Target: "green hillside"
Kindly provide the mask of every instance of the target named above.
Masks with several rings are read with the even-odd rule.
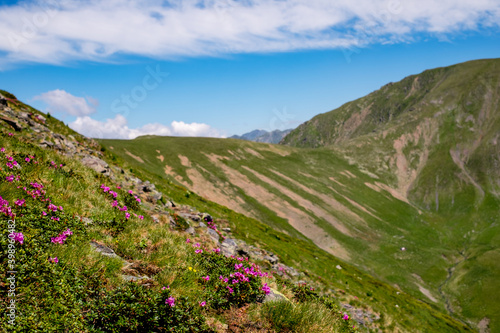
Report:
[[[226,139],[143,137],[132,140],[100,140],[109,157],[122,161],[130,168],[186,188],[191,192],[184,193],[167,190],[168,195],[205,209],[211,201],[259,221],[294,238],[313,243],[326,252],[438,309],[475,327],[488,327],[493,332],[500,332],[500,304],[496,299],[500,291],[499,240],[500,230],[498,215],[500,186],[499,175],[499,131],[500,60],[482,60],[428,71],[385,86],[373,93],[329,113],[320,115],[300,126],[285,138],[281,146]],[[313,271],[329,283],[336,283],[333,273],[341,272],[328,259],[317,262]],[[291,255],[287,263],[307,269],[309,263]],[[272,250],[278,253],[286,247],[282,245]],[[253,238],[248,231],[244,236]]]
[[[271,208],[264,212],[275,225],[274,229],[256,219],[238,213],[178,186],[182,179],[165,175],[173,172],[162,163],[161,174],[147,168],[138,156],[110,146],[100,147],[98,143],[68,129],[62,122],[17,100],[14,95],[1,92],[8,100],[0,98],[0,196],[0,222],[3,228],[0,262],[6,269],[1,271],[0,304],[5,311],[0,320],[1,331],[10,332],[113,332],[128,331],[225,332],[244,331],[267,332],[291,331],[344,332],[366,331],[417,332],[421,330],[441,332],[472,331],[469,327],[448,316],[437,306],[427,304],[376,279],[319,248],[288,225],[285,219],[273,216]],[[250,156],[258,158],[259,153],[294,156],[296,149],[248,143],[236,140],[177,139],[171,139],[172,149],[205,152],[230,143],[238,155],[240,146]],[[214,240],[214,229],[199,227],[195,221],[207,213],[212,215],[220,237],[234,238],[251,259],[248,263],[213,252],[221,243]],[[228,277],[237,270],[252,268],[263,275],[241,277],[231,290],[219,276]],[[282,301],[259,303],[268,292]],[[161,161],[158,145],[153,155],[145,154],[143,158]],[[332,158],[331,162],[343,166],[345,161]],[[181,167],[189,162],[184,158],[177,158]],[[217,182],[210,187],[218,194]],[[149,141],[142,138],[134,142]]]

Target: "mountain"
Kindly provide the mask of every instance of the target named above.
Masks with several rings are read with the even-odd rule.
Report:
[[[270,132],[263,130],[255,130],[244,134],[240,136],[236,135],[231,136],[230,139],[236,139],[247,140],[257,142],[269,143],[276,144],[280,142],[286,135],[292,131],[292,129],[282,130],[275,130]]]
[[[272,230],[278,230],[295,239],[311,242],[327,253],[342,260],[425,303],[477,328],[500,332],[500,306],[495,297],[500,291],[497,281],[500,276],[500,226],[498,214],[500,188],[499,173],[499,126],[500,64],[498,59],[475,61],[427,71],[384,86],[379,90],[328,113],[316,116],[284,137],[282,146],[228,139],[171,138],[147,136],[131,140],[99,140],[118,159],[123,159],[131,168],[148,172],[230,209],[264,223]],[[333,284],[340,270],[328,261],[317,263],[315,271]],[[408,326],[401,331],[413,331]],[[281,247],[291,246],[282,242]],[[300,259],[289,257],[298,263]],[[426,331],[441,331],[435,328]]]

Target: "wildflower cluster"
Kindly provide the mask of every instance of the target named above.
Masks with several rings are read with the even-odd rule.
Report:
[[[118,200],[117,201],[118,193],[114,191],[109,187],[103,184],[102,183],[100,187],[104,193],[107,193],[112,197],[113,201],[111,205],[112,207],[116,208],[120,211],[125,213],[124,215],[127,220],[131,217],[132,214],[139,219],[144,219],[144,215],[138,215],[135,213],[128,213],[129,207],[127,207],[127,196],[125,196],[125,200],[126,204],[122,206],[120,206]],[[132,205],[131,209],[137,209],[138,207],[137,202],[138,204],[141,200],[136,196],[132,194],[134,193],[130,190],[131,191],[127,192],[133,196],[135,201]],[[116,189],[121,189],[121,187],[117,185]]]
[[[68,229],[64,231],[56,237],[51,238],[51,242],[53,243],[60,244],[64,244],[64,241],[65,243],[67,237],[73,234],[73,233],[68,227]]]

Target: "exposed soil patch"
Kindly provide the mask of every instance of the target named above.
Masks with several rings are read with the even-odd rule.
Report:
[[[178,155],[178,159],[179,158],[182,165],[186,167],[191,167],[192,165],[188,158],[187,157],[182,155]]]
[[[164,156],[162,155],[157,156],[157,157],[162,163],[164,160]]]
[[[252,149],[247,147],[246,149],[245,147],[245,151],[249,153],[258,158],[263,159],[265,158],[262,155],[256,151]]]
[[[143,163],[145,162],[141,159],[143,158],[137,157],[139,156],[134,155],[127,150],[125,148],[125,153],[136,160],[137,161],[141,163]]]
[[[343,259],[349,259],[348,252],[343,248],[327,233],[321,228],[317,226],[311,216],[305,212],[293,206],[287,201],[280,198],[270,192],[265,188],[252,182],[248,177],[236,170],[229,167],[220,161],[217,155],[206,155],[214,164],[224,172],[231,184],[240,188],[247,195],[256,199],[260,203],[276,213],[278,216],[287,220],[291,226],[308,238],[314,241],[316,245],[328,252],[337,256]],[[235,210],[241,213],[241,208],[235,208]],[[213,200],[218,202],[222,199]]]
[[[345,206],[336,200],[331,196],[321,193],[312,189],[289,177],[275,170],[271,170],[272,172],[286,180],[290,183],[299,188],[305,192],[310,194],[316,197],[322,201],[327,205],[337,211],[348,217],[357,221],[362,221],[362,218],[355,213],[350,210]],[[324,212],[328,215],[331,216],[331,214]],[[327,217],[324,219],[328,221]],[[349,233],[346,234],[350,235]],[[345,231],[346,230],[344,226]]]

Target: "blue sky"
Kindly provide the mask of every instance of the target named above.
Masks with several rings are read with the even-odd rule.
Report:
[[[0,88],[12,92],[20,99],[43,111],[50,112],[84,134],[95,137],[130,138],[145,134],[203,136],[228,136],[256,129],[274,130],[294,127],[319,113],[326,112],[392,82],[427,69],[476,59],[500,57],[500,2],[491,0],[435,2],[430,0],[410,1],[375,1],[361,0],[354,5],[348,1],[305,0],[281,1],[270,0],[142,1],[111,0],[105,1],[0,1]]]

